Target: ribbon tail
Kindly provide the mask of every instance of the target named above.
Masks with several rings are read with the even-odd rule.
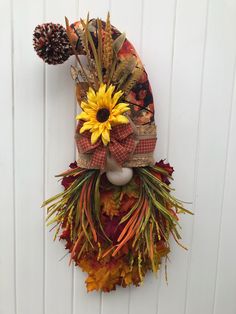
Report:
[[[96,168],[105,169],[106,159],[107,149],[105,147],[101,146],[102,147],[97,147],[93,154],[92,155],[90,163],[90,166]]]

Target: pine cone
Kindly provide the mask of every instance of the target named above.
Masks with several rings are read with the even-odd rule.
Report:
[[[33,42],[34,48],[38,56],[43,59],[46,63],[51,64],[60,64],[66,61],[72,54],[72,49],[65,29],[62,25],[58,24],[48,23],[44,23],[46,24],[39,25],[35,28],[33,36]]]

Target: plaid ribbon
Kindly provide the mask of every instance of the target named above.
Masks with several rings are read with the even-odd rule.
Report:
[[[120,166],[127,160],[130,154],[134,152],[136,146],[136,142],[134,137],[134,133],[131,124],[121,124],[112,128],[110,132],[110,140],[109,144],[105,147],[100,137],[95,144],[91,145],[91,134],[88,130],[79,135],[79,131],[83,123],[79,123],[77,129],[76,143],[79,153],[86,154],[90,154],[91,158],[90,163],[90,167],[105,169],[107,154],[110,154]]]
[[[135,149],[134,154],[141,154],[152,153],[154,151],[156,144],[156,138],[150,138],[148,139],[140,139]]]

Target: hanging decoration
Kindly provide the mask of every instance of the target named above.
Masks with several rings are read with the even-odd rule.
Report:
[[[58,175],[65,190],[42,203],[47,209],[47,223],[55,228],[55,238],[64,239],[72,261],[88,274],[86,281],[87,291],[98,290],[108,292],[115,289],[117,285],[124,287],[132,284],[139,286],[143,281],[147,270],[157,272],[163,259],[166,259],[170,250],[169,240],[171,236],[180,244],[178,213],[190,213],[171,193],[170,183],[172,179],[173,168],[163,160],[155,163],[153,156],[156,143],[156,127],[154,121],[154,108],[153,97],[147,74],[136,51],[125,35],[110,24],[109,13],[105,22],[98,18],[81,20],[70,25],[66,17],[66,28],[58,24],[48,23],[37,26],[34,31],[33,40],[34,48],[39,57],[49,64],[61,64],[74,54],[78,66],[71,65],[71,75],[75,83],[77,101],[82,111],[76,116],[78,122],[75,134],[75,139],[78,151],[78,160],[70,165],[68,170]],[[86,58],[80,58],[83,54]]]

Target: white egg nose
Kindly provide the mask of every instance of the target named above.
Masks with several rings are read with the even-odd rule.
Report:
[[[106,174],[107,178],[109,181],[111,183],[118,186],[122,186],[126,184],[132,179],[133,175],[133,169],[131,168],[122,168],[121,170],[115,171],[107,171]]]

